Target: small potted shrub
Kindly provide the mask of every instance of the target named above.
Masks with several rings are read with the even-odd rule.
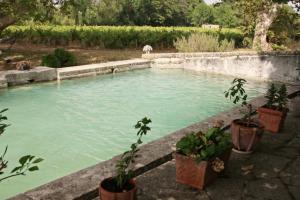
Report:
[[[133,143],[130,150],[125,152],[124,153],[121,158],[116,165],[116,176],[105,179],[100,183],[99,190],[101,200],[135,200],[136,198],[137,187],[134,178],[133,180],[134,174],[130,167],[135,161],[134,159],[138,156],[137,153],[139,151],[138,146],[143,143],[141,138],[148,133],[147,132],[151,130],[148,125],[152,121],[146,117],[136,123],[135,128],[138,129],[137,136],[138,137],[137,142]]]
[[[265,106],[258,108],[259,118],[260,123],[264,124],[265,130],[275,133],[276,133],[280,130],[284,123],[288,110],[286,106],[287,104],[287,90],[285,84],[283,84],[278,88],[276,88],[274,83],[272,83],[269,88],[266,96],[264,97],[267,99],[267,103]]]
[[[258,122],[255,122],[252,118],[253,109],[251,104],[247,102],[248,95],[247,95],[243,85],[247,84],[245,79],[239,79],[237,78],[233,80],[232,85],[229,90],[225,92],[225,97],[232,99],[234,104],[241,102],[242,107],[246,108],[246,111],[243,111],[244,116],[240,119],[233,120],[230,127],[232,136],[232,142],[234,146],[234,151],[239,153],[243,153],[247,154],[252,152],[254,147],[260,140],[264,131],[264,128],[262,124]]]
[[[201,190],[206,186],[214,181],[220,173],[226,169],[228,160],[230,156],[232,145],[229,136],[224,134],[223,130],[221,128],[223,123],[218,122],[214,127],[209,129],[206,133],[198,132],[200,133],[191,133],[187,135],[177,142],[176,147],[176,151],[174,155],[176,162],[176,180],[177,182],[191,186]]]

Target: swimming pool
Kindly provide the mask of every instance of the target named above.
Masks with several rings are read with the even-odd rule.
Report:
[[[144,138],[146,142],[152,141],[193,123],[200,121],[217,113],[228,109],[234,105],[224,98],[224,92],[230,85],[232,77],[205,74],[197,72],[182,70],[169,70],[147,69],[128,72],[64,81],[60,83],[47,83],[22,86],[0,91],[0,109],[9,108],[7,115],[12,126],[1,137],[0,148],[4,149],[6,144],[10,145],[6,156],[9,160],[9,166],[13,167],[20,156],[27,154],[37,155],[45,159],[40,166],[40,170],[25,177],[18,177],[1,183],[0,192],[0,200],[48,182],[81,169],[108,159],[123,152],[134,141],[136,136],[133,127],[136,121],[146,116],[153,120],[151,133]],[[265,91],[266,85],[260,82],[249,82],[247,87],[250,97],[258,96]]]

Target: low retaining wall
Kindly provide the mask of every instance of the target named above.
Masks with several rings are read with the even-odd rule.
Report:
[[[10,70],[8,71],[0,72],[0,88],[4,88],[8,86],[20,85],[25,84],[36,82],[52,81],[57,79],[56,70],[56,69],[45,67],[36,67],[36,68],[26,71]]]
[[[300,52],[276,53],[267,53],[261,54],[254,52],[224,52],[222,53],[175,53],[153,54],[145,54],[141,57],[152,60],[151,67],[158,68],[181,68],[209,73],[213,73],[253,79],[264,81],[273,80],[271,81],[292,82],[299,80],[299,73],[296,69],[300,67]]]
[[[114,167],[121,154],[111,159],[69,175],[56,180],[32,190],[16,196],[9,200],[24,200],[47,199],[60,199],[69,200],[73,199],[82,200],[93,199],[98,196],[98,186],[101,180],[105,178],[110,177],[114,174]],[[233,119],[241,118],[240,107],[236,107],[228,111],[221,113],[206,120],[192,125],[170,134],[160,139],[154,141],[142,146],[139,152],[140,155],[136,160],[134,172],[136,176],[140,175],[158,166],[171,160],[175,147],[176,142],[187,133],[202,131],[206,130],[210,124],[218,120],[223,120],[227,128]],[[258,97],[251,101],[254,108],[260,107],[265,104],[265,99],[262,97]],[[290,95],[300,90],[300,86],[295,87],[288,87],[288,92]]]
[[[96,64],[85,65],[70,67],[60,68],[56,69],[47,67],[36,67],[33,69],[26,71],[11,70],[0,72],[0,89],[10,86],[26,84],[36,82],[59,80],[69,79],[90,76],[94,76],[104,74],[115,73],[132,70],[150,68],[150,61],[146,59],[134,59],[128,60],[111,62]]]
[[[4,75],[0,75],[0,89],[8,87],[7,86],[7,81]]]
[[[138,69],[150,68],[150,61],[145,59],[134,59],[130,60],[126,60],[122,61],[111,62],[96,64],[85,65],[72,67],[61,68],[57,69],[57,79],[59,80],[75,78],[89,76],[94,76],[104,74],[115,73],[123,71],[126,71]]]

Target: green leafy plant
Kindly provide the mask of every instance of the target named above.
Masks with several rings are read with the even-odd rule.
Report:
[[[266,96],[264,97],[268,100],[267,101],[266,107],[271,108],[275,108],[279,110],[284,110],[282,109],[286,108],[287,102],[288,100],[287,89],[285,84],[281,84],[280,86],[276,87],[274,83],[272,83],[269,88]]]
[[[32,155],[28,155],[24,156],[19,159],[19,166],[15,167],[10,173],[10,174],[3,177],[1,177],[5,174],[4,170],[8,167],[8,162],[5,158],[8,148],[8,146],[6,146],[4,151],[2,155],[0,156],[0,183],[5,180],[13,177],[22,175],[26,175],[27,172],[31,172],[39,170],[39,167],[36,165],[44,160],[42,158],[38,158]],[[0,135],[4,133],[5,129],[10,125],[4,122],[7,120],[7,117],[2,114],[8,110],[9,109],[5,109],[0,111]]]
[[[225,97],[228,98],[233,101],[234,104],[236,104],[240,102],[242,107],[246,107],[246,112],[242,112],[244,115],[242,119],[244,121],[247,123],[247,126],[251,126],[250,125],[252,121],[252,117],[251,116],[253,112],[252,105],[247,102],[248,96],[244,88],[244,87],[247,82],[245,79],[237,78],[235,78],[232,82],[232,86],[227,90],[229,91],[225,91]]]
[[[159,27],[137,26],[64,26],[42,25],[36,25],[32,26],[11,26],[4,30],[1,36],[9,38],[13,36],[20,42],[49,45],[65,45],[74,42],[78,43],[83,47],[92,47],[109,48],[113,49],[118,48],[141,48],[147,44],[152,46],[154,48],[174,48],[174,42],[177,38],[186,37],[194,33],[204,33],[218,36],[220,40],[226,39],[229,41],[234,41],[236,47],[241,47],[244,35],[242,31],[238,29],[234,29],[222,28],[222,30],[214,29],[207,29],[196,27]]]
[[[218,36],[214,35],[211,35],[203,33],[194,33],[190,35],[190,36],[177,39],[174,43],[175,48],[180,52],[207,52],[228,51],[232,51],[235,47],[235,45],[233,41],[228,41],[227,39],[221,40],[220,40]]]
[[[148,126],[152,121],[146,117],[139,121],[138,121],[136,125],[135,124],[135,129],[138,129],[137,136],[138,137],[137,142],[133,143],[130,150],[125,152],[124,153],[119,161],[117,162],[116,167],[116,175],[114,178],[117,185],[117,190],[122,191],[127,183],[128,183],[130,179],[132,179],[134,175],[132,170],[130,169],[129,168],[131,164],[135,162],[135,158],[137,157],[137,152],[139,151],[138,146],[142,144],[143,143],[142,138],[145,135],[152,129]]]
[[[49,54],[43,57],[42,60],[42,65],[44,65],[50,67],[56,68],[72,66],[76,65],[76,60],[75,56],[71,53],[61,48],[56,48],[58,49],[55,49],[53,54]]]
[[[287,89],[285,84],[282,84],[279,88],[277,94],[276,102],[279,110],[284,110],[282,109],[286,108],[287,102],[288,100],[287,95],[288,97],[287,93]]]
[[[231,142],[229,136],[225,134],[222,128],[223,124],[219,122],[218,124],[211,128],[205,133],[200,132],[196,133],[191,133],[180,139],[176,144],[177,153],[178,152],[184,155],[194,158],[197,162],[204,161],[209,161],[221,155],[225,151],[231,147]]]
[[[275,102],[276,102],[276,98],[277,90],[274,83],[272,83],[269,88],[266,96],[265,97],[267,100],[267,107],[272,107]]]

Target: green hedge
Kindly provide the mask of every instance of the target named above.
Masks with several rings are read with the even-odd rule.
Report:
[[[141,27],[135,26],[62,26],[38,25],[36,26],[11,26],[4,31],[2,36],[15,36],[21,41],[35,44],[58,45],[67,45],[74,42],[86,47],[120,48],[139,48],[147,44],[148,44],[156,48],[173,48],[173,42],[176,38],[190,35],[191,33],[198,32],[206,33],[219,36],[220,40],[224,38],[235,41],[236,47],[241,47],[243,42],[243,33],[237,29],[223,29],[220,31],[217,29],[207,29],[192,27],[149,27],[145,26]]]

